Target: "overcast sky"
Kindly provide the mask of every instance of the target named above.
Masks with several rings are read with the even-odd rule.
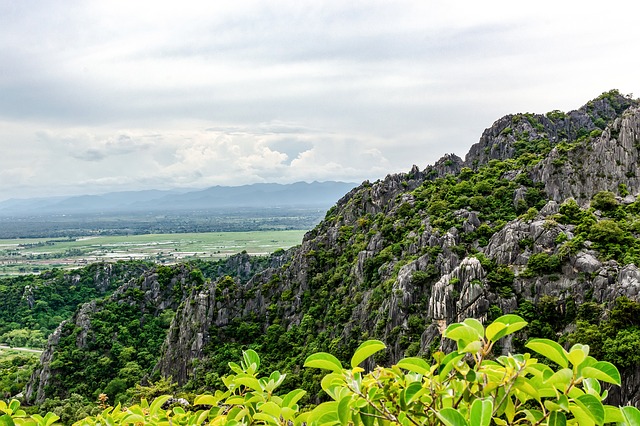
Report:
[[[463,157],[485,128],[507,113],[573,110],[611,88],[640,96],[640,28],[636,3],[625,1],[534,1],[386,1],[364,0],[176,1],[0,0],[0,199],[48,195],[254,183],[337,180],[359,182],[410,169],[414,163],[422,169],[450,151]]]

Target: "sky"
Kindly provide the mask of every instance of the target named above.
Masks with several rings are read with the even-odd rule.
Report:
[[[612,0],[605,2],[540,1],[523,3],[510,1],[353,0],[185,1],[0,0],[0,199],[99,193],[128,190],[189,188],[269,182],[377,180],[390,173],[409,171],[414,163],[422,169],[448,152],[463,156],[492,122],[509,113],[576,109],[603,92],[614,88],[640,96],[637,8],[633,2]]]

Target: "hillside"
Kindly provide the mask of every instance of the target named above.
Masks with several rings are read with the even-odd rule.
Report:
[[[373,337],[383,340],[390,349],[375,360],[387,365],[407,355],[427,355],[438,346],[448,346],[438,337],[446,325],[471,316],[485,321],[513,311],[531,322],[527,334],[519,333],[502,347],[502,351],[521,350],[526,337],[547,337],[567,343],[577,340],[592,346],[593,355],[621,366],[626,383],[611,392],[609,404],[640,403],[639,337],[640,243],[640,176],[636,175],[640,150],[640,102],[611,90],[575,111],[508,115],[492,124],[463,160],[451,153],[422,171],[415,165],[410,172],[363,184],[347,193],[298,247],[290,250],[271,266],[245,281],[226,277],[202,282],[179,280],[180,302],[173,293],[154,302],[154,316],[162,316],[162,305],[175,309],[175,316],[167,326],[158,361],[148,378],[171,377],[187,389],[212,388],[228,370],[227,362],[237,360],[242,349],[249,347],[259,352],[266,370],[275,368],[288,373],[287,387],[309,386],[316,372],[300,369],[306,356],[323,349],[346,359],[360,342]],[[83,378],[85,365],[75,362],[60,363],[73,353],[93,348],[100,338],[121,339],[119,333],[100,334],[98,305],[87,304],[70,321],[57,329],[28,388],[27,397],[39,402],[50,396],[65,396],[75,375]],[[148,274],[124,287],[144,301],[153,293],[153,275]],[[131,305],[124,290],[115,293],[108,303]],[[97,389],[77,389],[92,399]],[[113,344],[105,356],[113,355]]]

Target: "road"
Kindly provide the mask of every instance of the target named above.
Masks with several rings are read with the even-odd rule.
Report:
[[[44,351],[41,350],[27,348],[11,347],[4,345],[0,345],[0,349],[16,350],[19,351],[35,353],[40,354]]]

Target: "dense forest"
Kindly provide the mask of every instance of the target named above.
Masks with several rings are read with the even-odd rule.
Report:
[[[282,392],[305,391],[301,404],[316,404],[326,400],[321,371],[302,367],[313,353],[327,351],[346,363],[365,340],[375,339],[384,345],[364,366],[390,366],[407,357],[429,359],[433,353],[454,351],[457,343],[442,336],[449,326],[473,317],[486,325],[509,314],[529,323],[491,348],[499,355],[527,352],[532,338],[554,340],[568,352],[576,343],[589,345],[591,356],[617,367],[622,374],[621,386],[608,389],[608,404],[640,403],[638,358],[640,351],[640,269],[640,176],[636,175],[640,151],[640,102],[614,90],[603,94],[576,111],[509,115],[495,122],[463,160],[451,153],[431,166],[365,183],[346,194],[297,247],[262,259],[241,255],[222,261],[160,266],[132,263],[93,266],[70,273],[55,271],[37,277],[11,278],[1,283],[7,292],[3,334],[5,341],[18,331],[27,330],[38,345],[49,335],[48,344],[24,391],[25,402],[43,413],[52,409],[67,423],[95,413],[97,399],[104,394],[111,403],[133,404],[165,393],[193,399],[194,394],[225,388],[231,362],[236,362],[250,350],[260,355],[261,370],[286,372],[287,380],[280,385]],[[116,268],[103,276],[104,268]]]

